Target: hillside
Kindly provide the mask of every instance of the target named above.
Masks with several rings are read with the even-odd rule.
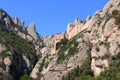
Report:
[[[66,33],[58,33],[58,34],[47,37],[44,38],[44,42],[45,42],[47,46],[42,49],[43,54],[46,54],[46,58],[45,56],[41,59],[39,60],[41,65],[37,64],[36,66],[39,66],[39,68],[37,67],[34,68],[33,73],[34,74],[30,75],[34,78],[39,78],[41,77],[41,80],[119,80],[119,73],[120,75],[119,68],[119,61],[120,61],[118,56],[120,55],[120,30],[119,25],[120,27],[120,1],[118,0],[110,0],[105,6],[102,10],[96,11],[96,12],[92,17],[88,16],[88,18],[84,21],[79,20],[81,19],[76,18],[74,22],[75,23],[69,23],[67,27]],[[31,75],[35,74],[39,69],[40,71],[37,77],[37,74],[33,76]],[[47,57],[47,62],[46,60]],[[42,62],[43,59],[43,64]]]
[[[24,23],[24,21],[20,21],[17,17],[11,18],[4,10],[0,9],[0,80],[120,80],[120,26],[120,0],[110,0],[104,7],[102,10],[98,10],[93,16],[88,16],[86,20],[82,22],[79,18],[75,18],[74,22],[72,23],[68,23],[68,24],[66,31],[67,32],[59,33],[49,36],[42,36],[36,32],[35,24],[31,23],[30,25],[25,28]]]
[[[18,18],[11,18],[4,10],[0,9],[0,80],[20,80],[21,76],[22,78],[22,75],[24,80],[24,75],[27,75],[28,78],[31,78],[28,75],[30,74],[35,65],[38,60],[38,54],[40,53],[39,48],[39,47],[36,49],[37,46],[40,46],[41,48],[42,40],[40,36],[34,31],[36,30],[31,30],[30,33],[28,29],[26,32],[23,22],[20,22]],[[34,38],[34,36],[30,34],[36,34],[37,36],[37,38]],[[26,27],[29,28],[29,27],[30,26]],[[33,25],[32,27],[34,27]]]

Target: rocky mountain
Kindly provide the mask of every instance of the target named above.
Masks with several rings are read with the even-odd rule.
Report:
[[[11,30],[16,31],[17,34],[21,37],[27,40],[31,41],[35,41],[39,40],[37,41],[41,40],[42,43],[42,36],[41,36],[36,32],[34,23],[32,23],[26,28],[25,29],[24,22],[25,21],[20,21],[17,17],[11,18],[4,10],[0,9],[0,23],[5,26],[7,27],[7,29]]]
[[[56,39],[60,39],[61,38],[56,38],[55,34],[51,37],[45,37],[44,39],[46,43],[46,47],[44,47],[41,51],[44,55],[39,61],[33,71],[34,74],[31,74],[31,77],[39,79],[40,77],[41,79],[39,80],[118,80],[120,79],[119,74],[120,74],[119,70],[120,68],[119,64],[120,60],[119,61],[120,49],[120,4],[120,0],[110,0],[105,6],[103,9],[103,10],[96,11],[96,13],[91,17],[88,16],[86,20],[87,21],[80,21],[77,17],[74,22],[75,23],[70,23],[68,26],[68,32],[66,33],[65,34],[66,39],[62,39],[58,45],[59,48],[58,49],[53,56],[53,53],[54,45],[57,45],[54,41],[56,41]],[[68,38],[69,36],[70,35],[75,35],[72,37]],[[80,31],[78,30],[80,27]],[[38,73],[40,74],[35,74]],[[51,43],[51,47],[50,45]]]
[[[38,39],[42,41],[42,36],[39,36],[37,32],[36,34],[36,30],[35,25],[36,24],[32,23],[26,28],[28,34],[30,34],[35,40],[39,40]]]
[[[34,22],[33,24],[32,22],[27,28],[25,28],[24,23],[24,21],[20,21],[17,17],[11,18],[6,12],[1,9],[0,10],[0,80],[54,80],[119,80],[120,78],[120,44],[120,0],[110,0],[105,6],[102,10],[98,10],[92,17],[88,16],[86,20],[82,21],[78,18],[75,19],[73,23],[69,23],[66,32],[60,33],[55,34],[50,36],[45,36],[43,37],[39,35],[36,31]]]
[[[42,42],[42,38],[31,26],[30,28],[26,30],[24,25],[24,21],[20,21],[17,17],[11,18],[4,10],[0,9],[0,80],[20,80],[20,78],[23,78],[24,80],[24,75],[26,78],[26,76],[30,79],[29,75],[34,67],[38,59],[38,55],[40,52],[39,50],[42,46],[43,40]],[[31,34],[31,29],[33,29],[32,32]],[[34,34],[36,35],[32,35],[32,33]],[[37,35],[37,39],[36,37]]]

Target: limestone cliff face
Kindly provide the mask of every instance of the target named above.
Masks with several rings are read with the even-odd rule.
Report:
[[[13,23],[19,26],[21,30],[23,30],[24,32],[25,28],[24,25],[24,21],[21,21],[17,18],[19,17],[14,17],[13,19],[12,17],[12,21],[15,22]]]
[[[29,35],[30,34],[36,41],[38,38],[38,36],[35,29],[35,24],[33,23],[31,23],[26,29]]]
[[[91,61],[91,68],[93,71],[95,76],[99,76],[101,72],[109,68],[109,66],[110,58],[108,57],[115,56],[119,51],[120,53],[120,30],[119,25],[116,24],[116,20],[114,16],[113,15],[114,10],[120,11],[120,0],[110,0],[103,9],[103,10],[96,11],[96,13],[91,17],[88,16],[85,22],[86,23],[81,23],[81,21],[80,20],[76,18],[73,24],[68,24],[67,33],[68,34],[73,30],[72,36],[75,34],[75,37],[73,36],[70,38],[69,39],[67,34],[67,39],[72,40],[75,38],[76,39],[78,43],[78,52],[74,55],[70,57],[63,61],[64,62],[59,64],[56,62],[60,59],[58,54],[53,55],[49,55],[52,53],[52,48],[49,48],[48,50],[48,46],[47,46],[41,50],[46,54],[46,55],[48,59],[49,60],[44,63],[46,64],[42,67],[43,69],[40,73],[44,74],[42,75],[44,76],[40,79],[43,80],[61,80],[62,76],[64,76],[73,69],[77,66],[81,66],[82,62],[86,59],[87,55],[85,54],[91,53],[92,60]],[[69,49],[69,48],[62,52],[61,53],[65,56],[69,54],[70,54]],[[78,31],[76,31],[73,29],[77,27],[75,25],[79,26],[80,30],[81,33],[76,33]],[[86,43],[89,43],[93,46],[86,45]],[[39,69],[37,68],[34,70],[36,71]],[[90,52],[88,50],[91,48]],[[44,59],[44,58],[40,60],[40,61]],[[58,53],[60,50],[59,48]],[[46,65],[47,63],[47,66],[44,66]],[[75,31],[75,33],[73,32]],[[65,46],[64,48],[66,48]],[[47,56],[48,54],[49,56]],[[48,40],[49,42],[49,39]]]
[[[13,18],[10,17],[4,10],[0,9],[0,80],[7,80],[6,77],[10,79],[9,80],[16,80],[20,80],[21,76],[23,76],[26,72],[27,76],[32,70],[38,58],[37,55],[38,52],[39,54],[39,49],[41,45],[42,41],[40,35],[36,34],[38,37],[39,35],[39,39],[34,40],[34,36],[33,38],[32,35],[28,34],[26,30],[25,31],[24,21],[20,21],[17,17]],[[37,45],[37,50],[36,48]]]
[[[0,23],[9,29],[9,30],[13,30],[13,32],[15,32],[21,37],[26,40],[30,41],[34,42],[32,41],[36,42],[39,41],[37,42],[42,42],[42,38],[44,38],[36,32],[35,28],[35,24],[33,23],[31,23],[25,30],[24,21],[19,21],[21,20],[17,17],[15,17],[11,18],[4,10],[0,9]]]
[[[100,11],[96,12],[94,16],[91,19],[88,25],[88,31],[90,31],[90,34],[88,35],[91,42],[92,43],[94,44],[94,48],[93,46],[91,53],[92,57],[92,60],[91,67],[94,72],[95,76],[98,76],[99,75],[101,71],[106,70],[104,69],[108,68],[108,55],[112,55],[113,56],[117,54],[119,51],[120,53],[120,47],[118,46],[120,43],[120,31],[118,25],[114,24],[116,23],[112,13],[115,9],[116,10],[120,11],[120,5],[119,7],[120,1],[118,0],[110,0],[107,5],[106,5],[102,11]]]
[[[1,24],[7,27],[7,29],[13,30],[13,31],[17,32],[17,34],[25,40],[32,41],[30,42],[34,43],[34,49],[33,48],[32,46],[32,49],[30,44],[27,48],[27,46],[21,49],[26,49],[28,48],[29,49],[25,51],[30,54],[24,54],[25,52],[22,50],[21,53],[23,52],[23,54],[19,56],[18,52],[14,51],[13,52],[13,47],[18,48],[17,51],[21,50],[18,46],[14,46],[10,47],[11,50],[7,49],[7,44],[0,44],[0,52],[3,57],[0,56],[0,62],[5,65],[2,65],[3,68],[0,68],[0,72],[5,72],[3,75],[10,72],[13,75],[7,75],[11,78],[14,76],[18,76],[12,71],[16,70],[16,73],[22,73],[18,75],[22,75],[23,70],[32,67],[32,69],[30,73],[29,73],[32,78],[39,80],[61,80],[63,76],[65,76],[75,68],[82,65],[88,56],[88,54],[90,54],[92,58],[91,63],[91,68],[93,71],[95,76],[99,76],[101,72],[109,68],[110,57],[114,56],[120,52],[120,27],[119,22],[117,25],[116,22],[116,16],[120,15],[120,0],[110,0],[103,9],[103,10],[96,11],[96,12],[92,17],[88,16],[86,20],[87,21],[80,21],[80,19],[76,18],[74,22],[69,24],[66,31],[65,36],[61,36],[66,38],[64,40],[62,37],[61,41],[57,43],[59,44],[55,44],[55,40],[60,38],[56,38],[54,35],[43,37],[38,34],[35,29],[35,25],[36,24],[32,23],[25,29],[24,28],[24,22],[22,22],[16,17],[11,19],[3,10],[0,10],[0,24]],[[39,57],[39,59],[37,63],[30,63],[34,61],[33,53],[34,51],[35,48]],[[53,54],[54,45],[55,46],[57,46],[56,54]],[[1,42],[7,41],[6,39],[0,38]],[[2,55],[2,53],[6,53],[8,55]],[[43,41],[44,45],[39,42]],[[39,48],[42,44],[43,48]],[[114,11],[118,11],[115,14]],[[22,45],[24,45],[25,44],[24,41]],[[7,50],[10,50],[6,52],[3,52]],[[30,53],[29,50],[33,50]],[[10,67],[14,67],[14,70]],[[2,30],[1,26],[0,30]],[[18,68],[15,67],[17,66]]]

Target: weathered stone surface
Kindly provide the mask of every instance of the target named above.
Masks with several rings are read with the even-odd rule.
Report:
[[[33,41],[33,39],[30,35],[26,35],[26,39],[30,41]]]
[[[16,24],[18,24],[19,20],[18,17],[14,17],[13,19],[12,17],[13,22]]]
[[[111,14],[113,10],[119,10],[120,12],[120,4],[119,6],[120,1],[118,0],[110,0],[105,6],[103,9],[104,12],[107,12]]]
[[[60,79],[61,75],[60,72],[49,72],[45,74],[44,79],[45,80],[62,80]]]
[[[86,57],[86,52],[87,54],[86,49],[88,48],[84,49],[79,52],[77,52],[79,53],[75,55],[68,60],[67,66],[68,70],[74,69],[76,67],[81,65]],[[69,54],[69,53],[68,52],[68,54]]]
[[[0,9],[0,19],[4,19],[7,15],[8,16],[4,10]]]
[[[10,58],[9,57],[5,57],[7,58],[4,58],[4,63],[6,66],[10,66],[11,62]]]
[[[12,18],[13,23],[17,25],[18,25],[21,30],[25,30],[24,23],[24,21],[21,21],[17,18],[19,17],[16,17]]]
[[[26,39],[26,35],[24,33],[20,32],[18,32],[18,35],[24,39]]]
[[[91,18],[91,16],[87,16],[86,21],[87,23]]]
[[[6,49],[5,45],[1,44],[0,45],[0,52],[5,51],[3,50],[7,50]]]
[[[54,70],[62,71],[66,69],[67,67],[66,63],[62,63],[64,64],[58,64],[55,68]]]
[[[39,70],[40,66],[44,66],[40,64],[43,63],[43,60],[46,55],[47,54],[43,54],[42,56],[43,57],[39,59],[35,66],[30,74],[30,77],[34,78],[34,79],[38,77],[37,73],[39,73]]]
[[[81,22],[79,18],[75,18],[74,23],[76,24],[80,24]]]
[[[31,23],[26,29],[29,35],[30,34],[36,41],[38,38],[35,28],[35,24],[33,23]]]
[[[120,30],[116,24],[115,26],[115,19],[111,16],[113,10],[119,10],[120,12],[120,0],[110,0],[108,4],[105,6],[103,10],[98,10],[91,19],[89,16],[86,21],[86,23],[82,23],[77,17],[74,22],[75,23],[72,23],[68,24],[68,26],[66,38],[69,39],[73,38],[74,36],[83,30],[87,29],[83,34],[82,38],[78,39],[77,40],[79,45],[78,49],[79,49],[77,53],[69,58],[68,60],[63,61],[63,63],[57,64],[58,55],[54,54],[53,56],[53,49],[55,41],[55,39],[59,39],[58,38],[55,38],[54,35],[53,35],[49,37],[44,37],[44,46],[46,46],[42,49],[41,50],[42,56],[37,63],[32,71],[30,76],[34,78],[36,78],[38,77],[37,73],[39,72],[39,69],[43,60],[46,55],[49,63],[47,67],[43,66],[43,69],[41,73],[43,74],[43,80],[61,80],[62,76],[66,75],[66,74],[77,66],[80,66],[84,61],[86,57],[86,54],[89,53],[87,48],[90,47],[92,48],[91,53],[92,57],[91,68],[94,72],[95,76],[99,76],[99,75],[101,72],[102,71],[109,67],[108,64],[107,54],[108,55],[116,55],[119,51],[120,53]],[[37,45],[34,46],[38,53],[38,51],[40,47],[37,47],[41,44],[40,43],[36,41],[42,39],[42,37],[36,33],[34,23],[31,23],[26,29],[29,35],[19,32],[19,28],[14,28],[16,32],[17,31],[18,31],[18,35],[27,40],[35,42]],[[0,19],[3,19],[3,23],[4,21],[6,25],[8,28],[10,23],[11,23],[11,20],[8,15],[6,18],[6,13],[2,12],[0,12]],[[24,22],[20,22],[18,18],[16,18],[12,21],[16,24],[22,29],[24,28]],[[0,62],[2,62],[4,60],[5,65],[9,66],[11,62],[10,63],[10,58],[6,57],[5,59],[1,58],[0,57]],[[27,67],[31,66],[30,65],[30,63],[28,59],[27,59],[24,55],[23,58],[27,64]],[[0,52],[6,50],[5,46],[4,46],[0,44]],[[62,52],[66,55],[70,54],[69,53],[68,49],[64,52]],[[87,41],[88,42],[92,44],[92,46],[90,46],[83,44],[86,43],[87,45]],[[105,44],[100,45],[100,42],[102,42]],[[98,51],[96,48],[96,47],[100,49]],[[20,67],[21,66],[17,67],[19,69]],[[57,41],[59,42],[61,40]],[[46,60],[45,63],[47,62]],[[107,44],[108,43],[110,44]]]
[[[32,71],[30,75],[30,77],[34,78],[34,79],[38,77],[37,73],[39,73],[39,69],[41,65],[40,65],[42,62],[42,60],[39,60],[36,64]]]
[[[110,19],[106,24],[104,30],[104,36],[107,37],[107,36],[110,37],[110,36],[113,32],[113,29],[115,25],[114,26],[115,20],[116,19]]]
[[[25,56],[23,54],[23,60],[25,61],[26,65],[23,66],[27,67],[30,67],[30,63],[29,59]]]

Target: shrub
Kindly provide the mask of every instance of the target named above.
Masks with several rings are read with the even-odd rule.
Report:
[[[47,68],[49,64],[49,62],[46,62],[45,64],[45,68]]]
[[[118,54],[116,56],[117,59],[120,59],[120,52],[118,52]]]
[[[76,39],[74,39],[72,40],[66,43],[68,44],[61,46],[57,54],[58,56],[57,64],[58,62],[58,64],[62,63],[65,59],[69,59],[69,57],[75,54],[78,50],[77,45],[78,47],[78,41],[77,43]],[[68,50],[68,54],[65,55],[64,53]]]
[[[118,25],[119,30],[120,28],[120,11],[116,10],[113,10],[112,14],[115,19],[115,24]]]
[[[4,69],[5,70],[6,69],[6,65],[2,62],[1,64],[0,62],[0,68]]]
[[[100,50],[100,49],[101,48],[97,47],[95,48],[98,53]]]
[[[69,49],[68,54],[71,56],[75,54],[77,51],[78,53],[78,48],[76,47],[72,47],[70,48]]]
[[[113,17],[114,16],[118,15],[118,10],[113,10],[112,13]]]
[[[32,80],[32,79],[31,76],[30,78],[28,74],[24,74],[21,78],[20,80]]]

